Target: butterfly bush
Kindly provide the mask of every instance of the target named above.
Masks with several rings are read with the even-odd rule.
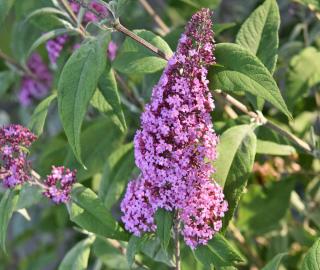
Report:
[[[27,159],[27,150],[36,139],[36,136],[26,128],[22,126],[18,125],[10,125],[0,129],[0,160],[1,164],[0,173],[1,178],[3,178],[3,183],[5,187],[12,188],[16,186],[24,183],[30,179],[30,174],[29,163]]]
[[[70,199],[70,195],[73,185],[76,181],[76,172],[62,166],[58,167],[53,166],[51,173],[42,184],[39,180],[41,179],[35,179],[36,176],[31,177],[31,165],[27,158],[28,149],[37,138],[30,130],[20,125],[13,124],[0,128],[0,177],[3,181],[3,185],[8,188],[13,188],[28,182],[31,184],[40,186],[44,190],[43,195],[51,200],[55,203],[67,203]]]
[[[53,66],[56,66],[57,61],[64,47],[68,40],[68,35],[62,35],[50,40],[46,43],[46,47],[48,54],[50,62]],[[106,17],[109,15],[106,7],[96,1],[92,1],[89,5],[89,7],[102,17]],[[93,12],[86,10],[83,16],[83,24],[87,24],[91,22],[98,22],[99,18]],[[108,57],[112,60],[114,59],[117,51],[117,44],[111,41],[108,48]],[[80,10],[80,6],[77,2],[69,1],[72,10],[77,16]],[[76,49],[81,45],[75,44],[72,48]]]
[[[71,171],[70,169],[66,168],[63,166],[57,167],[53,166],[52,169],[51,174],[47,176],[47,178],[44,183],[45,183],[46,188],[43,195],[50,199],[56,204],[61,203],[65,203],[69,201],[70,199],[70,195],[72,188],[73,184],[76,182],[76,171]]]
[[[53,78],[51,73],[47,66],[43,61],[41,57],[38,53],[33,53],[29,59],[28,58],[27,66],[30,71],[32,75],[26,74],[22,77],[20,90],[19,95],[19,100],[22,105],[26,106],[30,105],[33,100],[38,100],[42,98],[47,95],[49,91],[52,84],[52,80]]]
[[[208,88],[207,67],[215,63],[214,50],[214,43],[211,18],[213,13],[208,9],[202,9],[192,17],[180,39],[176,53],[171,58],[159,82],[153,89],[151,100],[141,118],[141,130],[137,131],[134,141],[136,165],[140,168],[141,174],[137,179],[130,182],[121,205],[123,215],[122,219],[127,229],[139,237],[144,232],[155,231],[154,215],[157,209],[161,208],[178,213],[178,217],[182,224],[182,234],[186,242],[191,248],[196,248],[200,244],[206,244],[222,226],[221,220],[228,208],[222,189],[219,185],[211,180],[211,175],[215,172],[212,163],[217,157],[216,147],[218,138],[213,129],[210,113],[214,108],[213,99]]]

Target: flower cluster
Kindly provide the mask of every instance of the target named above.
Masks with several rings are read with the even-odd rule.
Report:
[[[25,182],[29,180],[30,176],[29,164],[27,160],[27,148],[36,140],[36,136],[32,133],[26,128],[19,125],[10,125],[0,129],[0,171],[0,175],[3,180],[3,184],[7,187],[12,188]]]
[[[27,106],[31,103],[33,99],[40,99],[47,95],[51,86],[52,82],[52,75],[46,64],[42,60],[41,56],[35,52],[28,60],[27,66],[31,73],[30,75],[26,74],[22,77],[20,90],[19,95],[19,100],[22,105]]]
[[[43,194],[48,198],[52,200],[55,204],[61,203],[65,203],[69,201],[70,197],[71,190],[73,185],[76,181],[76,170],[72,171],[62,166],[61,167],[57,167],[53,166],[51,174],[48,176],[44,183],[45,185],[45,190]]]
[[[28,149],[37,138],[30,130],[20,125],[13,125],[15,124],[0,128],[0,179],[3,179],[3,185],[8,188],[13,188],[19,185],[21,185],[27,182],[37,185],[44,189],[44,195],[55,203],[65,203],[70,199],[70,195],[73,184],[76,182],[76,171],[72,171],[63,167],[52,167],[52,172],[47,177],[43,184],[38,181],[41,179],[35,179],[31,177],[31,166],[27,159],[27,155]]]
[[[55,66],[57,62],[58,57],[59,57],[64,46],[68,39],[68,36],[66,35],[62,35],[50,40],[46,43],[46,48],[48,53],[49,59],[51,64]]]
[[[207,71],[207,66],[215,63],[214,52],[214,43],[211,19],[212,15],[209,9],[203,9],[192,16],[187,26],[185,32],[180,39],[177,51],[170,60],[158,84],[154,87],[150,104],[148,104],[141,118],[142,129],[137,132],[134,140],[136,165],[140,168],[141,174],[139,178],[129,183],[125,196],[121,204],[121,209],[124,214],[122,218],[127,230],[139,235],[143,232],[155,231],[156,226],[154,222],[154,213],[159,208],[163,208],[169,211],[176,211],[182,224],[182,234],[187,244],[193,249],[200,244],[206,244],[222,226],[221,220],[228,207],[221,187],[211,180],[211,175],[215,172],[211,162],[217,157],[216,148],[218,139],[213,129],[210,113],[214,107],[213,100],[208,88]]]
[[[89,8],[93,10],[103,18],[108,16],[108,11],[106,7],[96,1],[92,1],[89,5]],[[86,24],[92,22],[98,22],[99,20],[99,18],[92,12],[88,10],[84,13],[83,22]],[[75,14],[78,14],[80,10],[80,6],[77,2],[70,0],[70,5],[72,9]]]

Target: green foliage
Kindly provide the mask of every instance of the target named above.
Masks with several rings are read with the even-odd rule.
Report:
[[[206,266],[211,266],[209,265],[220,267],[229,266],[233,266],[240,262],[245,262],[245,258],[220,234],[216,234],[213,239],[209,241],[208,245],[198,247],[194,252],[195,256],[200,262]]]
[[[106,159],[116,148],[120,146],[123,136],[120,130],[112,120],[112,119],[104,117],[90,124],[83,132],[80,137],[82,154],[84,158],[83,159],[84,164],[86,164],[86,168],[83,168],[79,163],[74,157],[72,149],[69,150],[64,162],[67,166],[72,168],[76,168],[78,171],[77,175],[78,181],[82,181],[92,176],[96,173],[102,171]]]
[[[259,140],[257,140],[257,145],[256,152],[259,154],[263,154],[281,156],[289,156],[295,154],[296,152],[295,148],[289,145],[285,145],[276,143],[271,141]]]
[[[157,225],[157,229],[156,233],[159,238],[164,249],[167,249],[168,246],[170,241],[171,235],[171,230],[173,223],[173,213],[160,208],[161,209],[158,209],[155,215],[155,220]]]
[[[256,235],[267,232],[279,226],[279,222],[285,215],[288,209],[291,192],[294,187],[295,181],[289,178],[278,182],[272,183],[264,190],[263,188],[254,186],[249,189],[248,193],[244,196],[239,208],[239,219],[237,224],[242,230],[246,230],[247,233]]]
[[[6,241],[7,229],[12,215],[15,209],[19,196],[19,192],[18,191],[14,189],[15,190],[7,190],[3,197],[1,198],[0,207],[0,218],[1,216],[0,223],[0,244],[3,251],[6,252]]]
[[[268,263],[268,264],[263,267],[262,270],[275,270],[279,269],[280,264],[282,259],[287,255],[286,253],[282,253],[277,255],[269,262]]]
[[[129,234],[124,228],[120,206],[128,181],[136,179],[141,173],[135,164],[133,141],[140,124],[144,105],[149,103],[153,86],[158,82],[167,61],[135,40],[111,28],[120,23],[135,34],[160,50],[169,58],[173,54],[186,23],[194,12],[204,7],[214,9],[213,28],[217,44],[215,54],[217,63],[209,69],[208,81],[215,103],[215,109],[211,116],[219,140],[212,178],[222,186],[229,208],[223,219],[223,228],[207,244],[190,250],[180,233],[181,266],[183,270],[306,269],[319,269],[320,194],[319,169],[320,123],[319,117],[320,53],[320,4],[319,0],[297,0],[294,6],[291,0],[266,0],[230,1],[210,0],[148,1],[157,14],[145,10],[141,1],[116,0],[100,0],[110,11],[107,17],[87,25],[82,18],[85,8],[72,17],[64,4],[70,1],[46,0],[30,0],[26,1],[0,0],[0,127],[7,123],[19,123],[30,128],[39,138],[29,150],[30,168],[40,175],[43,182],[53,166],[63,166],[77,170],[77,184],[73,187],[71,199],[67,206],[53,204],[43,197],[43,188],[35,183],[22,185],[10,191],[2,188],[1,182],[5,176],[2,148],[0,155],[0,245],[4,252],[0,252],[0,269],[35,270],[54,269],[167,270],[175,268],[174,212],[158,209],[155,214],[156,231],[136,236]],[[27,67],[28,57],[34,52],[39,53],[55,79],[47,96],[35,98],[30,106],[22,106],[17,102],[24,79],[35,67]],[[64,34],[68,36],[56,65],[49,62],[46,42]],[[114,60],[108,59],[107,46],[112,39],[119,47]],[[168,27],[168,32],[162,27],[156,14]],[[252,112],[257,110],[261,118],[257,119]],[[266,124],[264,120],[273,122],[277,127]],[[313,151],[303,150],[308,143]],[[75,51],[75,44],[80,44],[80,48]],[[9,244],[6,255],[6,237]],[[224,92],[236,99],[225,97]]]
[[[313,47],[307,47],[298,54],[299,55],[294,56],[290,62],[290,65],[287,76],[287,86],[286,97],[289,105],[292,109],[297,101],[306,94],[307,94],[310,88],[316,84],[320,83],[320,51]]]
[[[83,164],[81,155],[80,140],[81,126],[89,103],[93,95],[100,77],[105,69],[106,63],[105,53],[110,36],[104,35],[98,38],[93,38],[82,44],[82,46],[77,50],[73,54],[65,65],[62,71],[59,82],[58,91],[58,104],[60,117],[69,142],[78,161]]]
[[[109,211],[104,207],[103,203],[93,191],[79,184],[76,184],[72,192],[72,202],[68,205],[68,209],[70,217],[70,219],[82,228],[88,231],[104,237],[121,240],[128,240],[128,234],[122,230],[122,229],[119,225],[114,219]]]
[[[36,108],[34,111],[29,124],[29,129],[35,134],[38,136],[40,136],[43,132],[44,127],[48,111],[50,105],[56,98],[57,97],[56,94],[52,94],[41,102]]]
[[[113,206],[120,197],[125,188],[135,166],[134,161],[133,149],[133,145],[131,144],[122,145],[111,154],[107,160],[106,164],[104,166],[102,177],[99,189],[99,196],[103,201],[105,206],[109,209]]]
[[[90,237],[75,245],[66,255],[60,265],[58,269],[61,270],[85,270],[87,269],[90,252],[91,245],[92,245],[95,239],[95,237]]]
[[[254,133],[254,125],[239,125],[231,128],[224,132],[220,138],[220,142],[217,149],[218,153],[229,153],[220,158],[219,157],[215,163],[216,172],[214,176],[221,186],[224,186],[224,191],[229,209],[223,220],[223,225],[225,229],[234,213],[247,182],[252,169],[256,151],[256,136]]]
[[[235,42],[245,48],[257,56],[270,72],[271,74],[274,72],[277,60],[277,54],[279,41],[278,34],[279,27],[280,23],[280,19],[279,10],[277,4],[275,0],[266,0],[263,4],[252,13],[244,23],[239,31]]]
[[[301,268],[303,270],[312,269],[318,269],[319,267],[320,248],[320,239],[318,239],[313,245],[307,253],[303,260]]]
[[[288,109],[282,97],[279,89],[275,81],[270,74],[266,67],[262,64],[258,58],[248,51],[237,44],[225,43],[221,43],[216,46],[216,55],[219,65],[212,68],[210,77],[211,81],[211,86],[215,89],[220,89],[235,92],[244,91],[260,97],[269,102],[290,118],[291,118],[291,114]]]
[[[104,73],[100,77],[98,85],[101,92],[101,93],[112,109],[113,109],[114,113],[118,118],[122,126],[121,128],[124,132],[127,128],[126,123],[123,111],[122,110],[120,97],[118,91],[117,84],[114,71],[110,68],[107,68]]]
[[[15,2],[15,0],[1,0],[0,3],[0,25],[2,25],[2,23],[6,17],[8,13],[14,4]]]
[[[13,83],[15,77],[13,72],[9,71],[2,71],[4,72],[0,72],[0,97],[6,93],[9,89],[10,87]]]
[[[112,65],[114,68],[120,72],[130,74],[134,73],[138,74],[153,73],[162,69],[166,66],[166,61],[163,59],[157,56],[142,46],[138,44],[130,38],[126,38],[125,42],[123,43],[115,60]],[[168,44],[160,37],[156,35],[149,31],[143,30],[135,30],[133,32],[150,43],[158,48],[168,55],[173,54]]]

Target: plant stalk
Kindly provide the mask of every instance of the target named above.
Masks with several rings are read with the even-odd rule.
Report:
[[[161,30],[163,34],[164,35],[168,34],[170,31],[169,27],[168,27],[162,19],[156,12],[153,8],[148,2],[147,0],[139,0],[140,3],[153,19],[157,25],[158,25]]]
[[[269,120],[266,119],[263,115],[259,115],[255,112],[251,111],[242,103],[233,97],[226,93],[221,90],[215,90],[214,93],[219,95],[223,97],[226,101],[238,109],[242,112],[253,118],[258,120],[258,121],[263,123],[268,127],[285,137],[287,138],[309,154],[314,154],[310,145],[293,134],[283,129]]]
[[[3,60],[23,73],[34,79],[37,79],[35,75],[29,70],[23,66],[18,62],[14,59],[7,55],[0,49],[0,58],[3,59]]]
[[[177,211],[174,223],[174,234],[175,252],[175,270],[181,270],[181,265],[180,248],[180,243],[179,239],[180,229],[179,215]]]
[[[82,25],[81,24],[79,25],[77,16],[76,16],[71,7],[69,3],[65,0],[59,0],[60,3],[68,14],[77,27],[79,27],[79,32],[83,38],[84,37],[86,36],[86,31]]]
[[[150,43],[142,38],[131,31],[129,30],[120,23],[119,20],[117,20],[112,24],[113,28],[127,36],[139,43],[143,46],[145,47],[165,60],[169,61],[170,56],[167,55],[155,46]]]

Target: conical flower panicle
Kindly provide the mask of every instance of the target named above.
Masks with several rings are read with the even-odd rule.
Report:
[[[216,184],[211,182],[210,178],[214,170],[210,162],[216,158],[216,146],[218,139],[213,129],[210,114],[214,107],[213,100],[208,88],[207,71],[207,66],[213,64],[215,60],[213,53],[214,49],[214,43],[211,18],[212,14],[209,9],[202,9],[192,17],[186,28],[185,32],[180,39],[177,50],[170,60],[158,84],[154,87],[150,104],[146,105],[145,111],[141,118],[141,129],[137,133],[134,140],[136,165],[141,169],[141,175],[134,183],[130,183],[121,207],[124,214],[123,220],[127,229],[138,235],[142,232],[155,230],[154,222],[150,224],[150,220],[157,208],[162,208],[179,211],[184,228],[182,232],[187,243],[192,247],[206,243],[221,226],[219,221],[227,207],[221,188]],[[148,213],[148,219],[137,210],[134,215],[131,209],[139,209],[142,198],[147,205]],[[213,199],[213,206],[199,198],[203,193],[206,199]],[[144,194],[143,198],[137,197],[133,192],[143,189]],[[194,202],[198,204],[198,209],[186,207]],[[205,218],[202,212],[207,213]],[[197,227],[192,229],[192,225]]]

